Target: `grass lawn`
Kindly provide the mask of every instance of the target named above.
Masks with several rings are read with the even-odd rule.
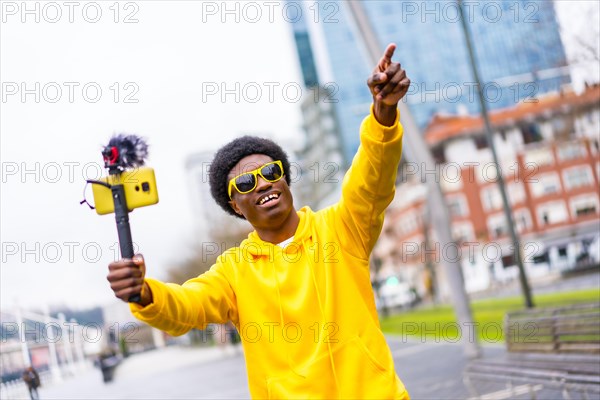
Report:
[[[458,342],[462,331],[456,321],[453,309],[450,305],[443,305],[413,310],[390,316],[380,318],[382,331],[387,334],[400,335],[404,338],[412,338],[426,342]],[[524,302],[522,297],[512,297],[508,298],[479,300],[471,302],[477,334],[481,344],[492,343],[502,343],[504,339],[503,319],[507,312],[519,310],[524,308]],[[534,295],[534,303],[536,307],[564,306],[579,303],[600,302],[600,293],[596,288],[588,290]]]

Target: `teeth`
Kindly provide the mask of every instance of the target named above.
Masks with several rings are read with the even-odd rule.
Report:
[[[280,196],[277,194],[271,194],[264,197],[259,201],[259,205],[262,205],[267,202],[273,199],[276,199]]]

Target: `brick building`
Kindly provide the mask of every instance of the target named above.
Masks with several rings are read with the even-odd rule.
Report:
[[[599,263],[600,209],[599,199],[600,151],[600,86],[595,85],[578,94],[568,90],[520,103],[513,107],[490,113],[494,140],[512,211],[513,219],[518,232],[525,265],[530,279],[545,277],[571,269],[590,267]],[[402,165],[396,198],[388,210],[382,236],[374,252],[380,267],[378,281],[393,275],[408,283],[422,293],[426,290],[423,275],[427,265],[435,266],[440,257],[460,258],[467,290],[472,292],[515,279],[518,273],[513,256],[514,248],[510,241],[497,182],[496,169],[485,135],[482,117],[465,115],[436,115],[430,122],[424,134],[437,162],[434,172],[408,162]],[[427,227],[426,188],[421,182],[424,176],[440,180],[453,221],[452,229],[456,245],[441,249]],[[442,298],[448,296],[441,270],[437,280]]]

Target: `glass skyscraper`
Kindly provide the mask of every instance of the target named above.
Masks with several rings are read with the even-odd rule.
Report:
[[[394,59],[401,62],[412,82],[406,101],[419,125],[424,128],[435,113],[478,113],[479,108],[474,81],[471,72],[456,1],[371,1],[362,2],[382,47],[391,42],[398,44]],[[533,101],[543,93],[558,90],[562,85],[571,82],[566,68],[567,63],[552,0],[532,1],[505,0],[501,1],[467,1],[465,10],[474,41],[474,45],[489,108],[493,110],[510,106],[520,101]],[[372,100],[365,82],[372,69],[344,1],[304,2],[309,9],[303,15],[312,25],[313,31],[320,30],[319,40],[323,41],[329,59],[328,63],[337,91],[334,95],[338,101],[335,105],[343,141],[345,159],[350,161],[359,144],[358,130]]]
[[[311,88],[319,85],[319,81],[314,58],[307,26],[306,20],[301,14],[298,18],[290,19],[291,24],[293,31],[296,48],[305,87]]]

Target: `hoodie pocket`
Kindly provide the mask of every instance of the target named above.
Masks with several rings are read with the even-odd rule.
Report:
[[[335,366],[335,374],[332,369],[331,360],[327,352],[309,365],[298,368],[296,372],[291,371],[284,375],[267,379],[267,386],[269,399],[298,399],[302,398],[321,399],[342,398],[378,399],[393,398],[396,393],[396,381],[394,372],[386,367],[387,363],[383,363],[375,358],[359,337],[354,337],[344,344],[332,349],[333,362]]]

